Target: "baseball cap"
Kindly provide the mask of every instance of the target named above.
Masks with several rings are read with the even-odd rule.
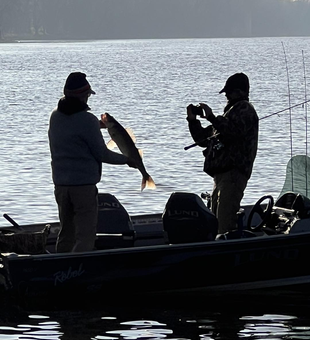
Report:
[[[224,88],[218,93],[221,93],[229,91],[236,89],[239,89],[247,93],[249,93],[249,87],[250,89],[249,81],[248,77],[243,73],[236,73],[228,78],[226,82]]]

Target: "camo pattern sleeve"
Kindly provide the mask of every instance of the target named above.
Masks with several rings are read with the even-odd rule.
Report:
[[[215,118],[213,122],[213,126],[221,136],[220,138],[225,147],[227,155],[230,159],[234,167],[238,168],[240,172],[244,173],[249,179],[251,175],[254,161],[256,156],[258,143],[258,135],[259,127],[257,114],[252,104],[245,100],[243,100],[238,102],[222,115]]]
[[[206,147],[207,145],[207,138],[214,134],[214,129],[212,125],[210,125],[206,128],[202,127],[201,122],[198,120],[188,121],[189,129],[189,130],[193,139],[197,145],[201,146],[202,147]]]

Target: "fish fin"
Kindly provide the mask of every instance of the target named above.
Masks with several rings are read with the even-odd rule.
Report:
[[[143,176],[141,186],[141,190],[142,192],[145,188],[149,189],[154,190],[156,189],[156,185],[151,176],[146,177],[148,178],[144,178]]]
[[[114,140],[111,139],[106,145],[109,150],[111,150],[115,148],[116,146],[117,148],[117,145]]]
[[[150,175],[146,182],[146,188],[153,190],[157,189],[156,188],[156,185],[154,181]]]
[[[141,192],[145,189],[147,181],[143,176],[141,186]]]
[[[136,138],[134,134],[132,129],[131,128],[127,128],[124,130],[126,130],[129,136],[130,136],[134,143],[136,143]]]

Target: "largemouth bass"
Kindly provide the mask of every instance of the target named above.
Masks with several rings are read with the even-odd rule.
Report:
[[[141,192],[144,188],[155,189],[157,188],[151,176],[147,172],[143,163],[141,155],[139,151],[136,147],[133,139],[126,130],[114,117],[107,113],[101,115],[101,120],[106,127],[111,138],[115,143],[118,147],[121,152],[126,156],[132,159],[136,164],[138,169],[142,175]]]

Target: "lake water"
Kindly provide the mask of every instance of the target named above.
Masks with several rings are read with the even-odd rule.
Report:
[[[117,197],[130,214],[162,212],[171,193],[177,191],[200,193],[212,190],[212,179],[202,172],[203,162],[202,150],[198,147],[185,151],[184,147],[193,143],[187,128],[186,107],[189,103],[207,102],[216,114],[221,114],[226,102],[226,96],[217,94],[229,76],[236,72],[244,72],[249,76],[251,85],[250,98],[256,109],[260,118],[259,148],[252,175],[243,200],[244,204],[254,203],[264,194],[272,194],[276,199],[283,186],[287,163],[291,155],[307,153],[307,117],[308,105],[300,105],[285,111],[289,107],[306,101],[310,75],[310,37],[295,38],[214,39],[170,40],[134,40],[71,42],[27,42],[0,44],[0,104],[1,112],[0,135],[0,201],[1,215],[7,213],[21,224],[37,222],[52,222],[57,220],[57,208],[54,200],[47,132],[50,113],[62,95],[63,86],[68,73],[75,71],[84,71],[97,94],[90,98],[89,104],[94,114],[99,118],[101,113],[108,112],[126,127],[130,127],[135,133],[138,147],[143,150],[145,166],[157,185],[157,190],[140,192],[141,177],[139,172],[126,166],[104,165],[102,179],[98,186],[100,192],[109,192]],[[154,314],[150,322],[145,325],[140,323],[148,314],[139,313],[137,321],[128,314],[124,319],[108,319],[114,315],[97,314],[93,317],[101,324],[96,325],[99,329],[81,339],[136,339],[141,338],[232,339],[217,334],[224,323],[206,305],[206,310],[196,315],[181,312],[166,316],[164,310]],[[234,338],[295,339],[310,327],[310,320],[292,315],[270,316],[271,312],[267,307],[258,317],[245,314],[232,319]],[[66,324],[63,317],[45,315],[42,319],[36,317],[13,324],[11,331],[0,327],[0,339],[28,338],[33,339],[58,339]],[[66,332],[62,339],[78,339],[74,321]],[[165,316],[183,327],[181,333],[175,335]],[[110,333],[105,333],[105,322],[109,322]],[[272,326],[265,328],[266,319],[272,320]],[[1,217],[0,226],[8,225],[7,221]],[[103,130],[104,140],[109,141],[108,133]],[[157,335],[153,328],[161,330]],[[235,321],[238,326],[235,333]],[[273,114],[284,110],[281,114]]]
[[[310,326],[309,299],[301,304],[290,305],[280,300],[275,304],[265,298],[260,302],[256,300],[244,301],[233,299],[225,302],[198,298],[196,301],[175,301],[161,304],[157,302],[145,300],[141,302],[132,300],[128,303],[107,306],[104,301],[101,308],[86,308],[62,310],[28,311],[13,310],[1,312],[0,323],[0,340],[17,340],[21,339],[34,340],[151,340],[167,339],[172,340],[224,340],[247,339],[256,340],[260,339],[269,340],[304,340],[310,338]]]

